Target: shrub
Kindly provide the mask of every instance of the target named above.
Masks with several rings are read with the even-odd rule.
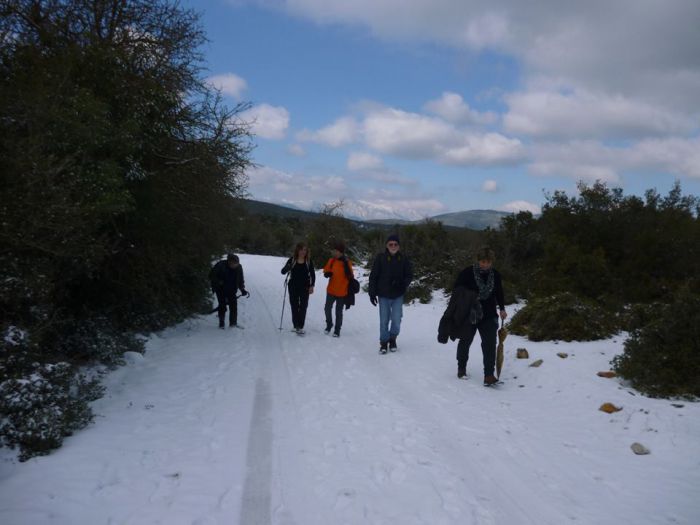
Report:
[[[417,299],[421,304],[429,304],[432,298],[432,287],[424,281],[419,280],[417,281],[413,281],[404,295],[404,303],[408,304]]]
[[[615,317],[592,301],[579,298],[570,293],[566,292],[545,298],[535,299],[531,301],[514,315],[509,325],[509,330],[516,335],[527,336],[531,341],[553,340],[576,341],[587,341],[601,339],[608,337],[617,331],[617,321]]]
[[[87,402],[99,398],[104,391],[96,379],[87,379],[84,375],[77,373],[74,367],[64,361],[56,364],[45,364],[33,363],[30,372],[24,377],[7,379],[0,384],[0,444],[13,448],[20,448],[19,461],[25,461],[34,456],[47,454],[52,450],[61,446],[64,437],[71,435],[74,431],[84,427],[92,421],[93,414]]]
[[[624,346],[624,353],[614,358],[612,364],[615,371],[622,377],[630,381],[635,388],[653,397],[683,396],[688,397],[700,397],[700,296],[686,288],[676,294],[671,304],[657,306],[654,318],[646,326],[633,330]]]

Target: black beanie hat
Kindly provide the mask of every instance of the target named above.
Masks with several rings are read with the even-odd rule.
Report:
[[[392,234],[387,237],[386,243],[388,243],[392,241],[394,241],[398,244],[400,244],[399,237],[397,234]]]

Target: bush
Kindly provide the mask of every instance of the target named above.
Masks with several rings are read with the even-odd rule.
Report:
[[[613,359],[612,364],[615,371],[622,377],[630,381],[633,387],[653,397],[667,397],[671,396],[700,397],[700,296],[686,288],[677,293],[671,304],[659,305],[652,321],[645,326],[633,331],[624,346],[624,353]]]
[[[88,379],[68,363],[42,364],[35,362],[28,365],[25,377],[7,379],[0,383],[0,445],[20,449],[19,460],[24,461],[34,456],[47,454],[52,450],[61,446],[64,437],[71,435],[74,431],[84,427],[92,421],[93,414],[87,402],[100,398],[104,391],[96,379]]]
[[[412,282],[404,296],[404,303],[408,304],[417,299],[421,304],[429,304],[432,298],[432,287],[427,283],[421,280],[417,280]]]
[[[531,341],[553,340],[576,341],[586,341],[602,339],[610,336],[617,331],[617,321],[615,317],[592,301],[581,299],[568,292],[554,295],[546,298],[534,299],[514,315],[508,329],[514,334],[528,337]]]

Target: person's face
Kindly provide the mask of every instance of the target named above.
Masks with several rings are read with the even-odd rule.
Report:
[[[388,241],[386,245],[388,250],[392,255],[399,251],[399,243],[395,241]]]
[[[299,252],[299,257],[305,257],[308,251],[306,247],[302,247],[301,249],[300,247],[298,254]]]
[[[486,271],[492,268],[492,261],[486,260],[479,260],[478,263],[481,270]]]
[[[336,249],[332,249],[331,253],[334,258],[340,258],[342,254],[341,253],[340,251]]]
[[[231,269],[236,269],[239,265],[240,264],[234,261],[228,261],[228,264]]]

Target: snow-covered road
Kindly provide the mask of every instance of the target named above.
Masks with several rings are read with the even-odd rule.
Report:
[[[435,333],[445,300],[406,307],[397,354],[378,355],[378,312],[361,292],[356,306],[347,311],[340,339],[323,335],[324,280],[319,272],[317,291],[310,300],[306,337],[291,333],[288,307],[282,332],[278,329],[283,295],[282,258],[241,256],[251,297],[239,301],[239,319],[246,329],[217,329],[215,316],[194,319],[150,339],[145,357],[131,355],[129,365],[110,374],[107,396],[95,403],[96,424],[72,437],[54,454],[18,465],[6,452],[0,465],[0,524],[282,524],[286,525],[371,524],[615,524],[700,523],[700,405],[649,399],[597,374],[621,348],[622,339],[590,343],[530,343],[510,335],[506,341],[505,384],[497,388],[483,388],[478,341],[473,344],[468,381],[456,380],[455,343],[438,345]],[[636,440],[648,446],[653,454],[638,457],[628,448]],[[624,408],[611,416],[596,409],[607,400]],[[515,347],[527,346],[532,360],[515,360]],[[529,362],[544,358],[541,368],[529,368]]]

